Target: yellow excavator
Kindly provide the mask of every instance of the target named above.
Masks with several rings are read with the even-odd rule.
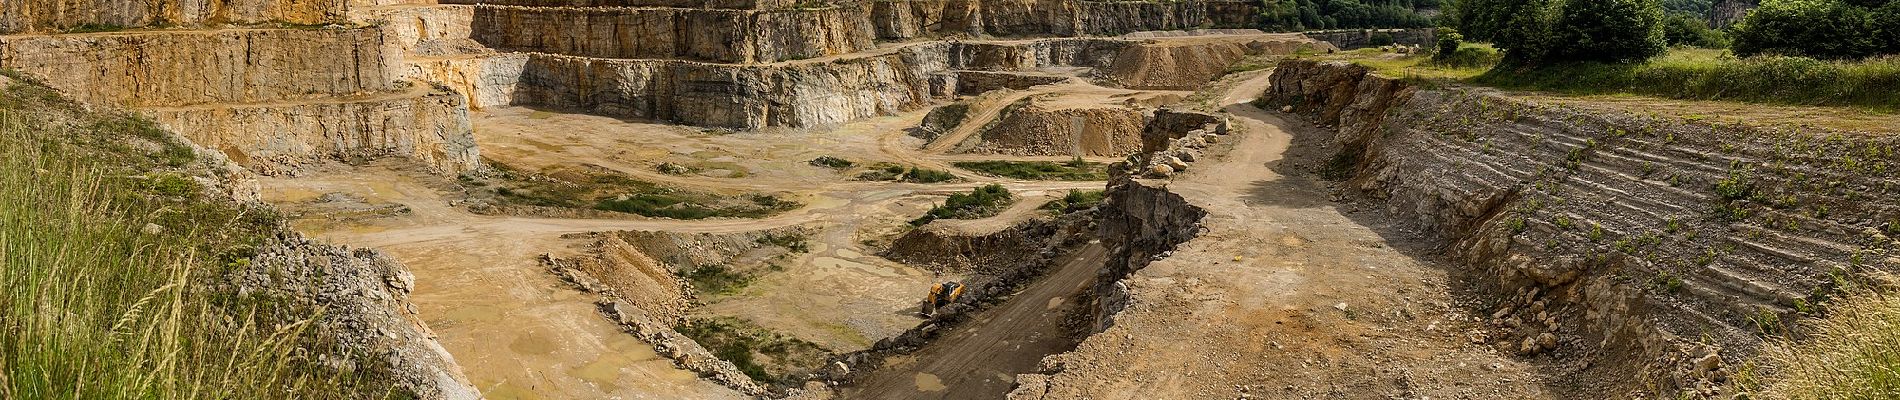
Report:
[[[920,314],[924,317],[928,318],[936,315],[937,310],[954,302],[959,298],[963,292],[964,288],[962,284],[955,282],[945,282],[933,286],[928,296],[923,303]]]

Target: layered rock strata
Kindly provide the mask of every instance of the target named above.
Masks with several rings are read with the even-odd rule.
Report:
[[[713,9],[658,8],[567,8],[478,7],[473,10],[472,38],[496,50],[544,53],[615,59],[668,59],[731,63],[764,63],[831,56],[871,49],[874,44],[866,7],[858,4],[823,8],[764,11]]]
[[[141,1],[107,0],[30,1],[20,0],[0,4],[0,34],[31,33],[55,33],[76,30],[113,30],[126,28],[234,24],[242,25],[272,23],[315,25],[345,22],[350,4],[364,0],[147,0]]]
[[[1575,354],[1591,367],[1569,376],[1632,392],[1672,388],[1703,390],[1748,360],[1765,336],[1789,332],[1792,322],[1828,296],[1838,282],[1871,270],[1898,271],[1900,204],[1895,204],[1893,168],[1900,167],[1895,138],[1851,133],[1722,125],[1642,114],[1596,112],[1533,102],[1485,91],[1422,89],[1348,65],[1287,60],[1276,70],[1269,101],[1339,128],[1336,142],[1343,147],[1333,165],[1350,177],[1346,189],[1381,201],[1393,215],[1410,220],[1451,242],[1450,253],[1491,293],[1509,294],[1490,305],[1492,322],[1506,328],[1494,341],[1513,351],[1543,333],[1583,337],[1579,344],[1601,351]]]

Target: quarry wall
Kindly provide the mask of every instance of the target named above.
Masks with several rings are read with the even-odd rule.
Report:
[[[729,63],[763,63],[830,56],[870,49],[874,44],[866,6],[845,5],[823,8],[767,11],[712,9],[652,8],[562,8],[474,7],[471,34],[476,41],[498,50],[560,54],[588,57],[626,59],[674,59]]]
[[[1706,387],[1753,355],[1764,335],[1789,332],[1798,317],[1814,311],[1839,282],[1872,270],[1900,271],[1893,235],[1900,229],[1900,205],[1894,202],[1897,139],[1823,130],[1722,125],[1646,114],[1591,111],[1537,103],[1475,89],[1422,89],[1348,65],[1297,60],[1280,63],[1266,100],[1336,128],[1340,152],[1333,164],[1347,174],[1346,190],[1381,201],[1392,215],[1408,219],[1447,240],[1451,257],[1490,293],[1499,293],[1490,322],[1506,329],[1495,341],[1506,347],[1543,332],[1584,335],[1584,345],[1601,350],[1574,379],[1600,379],[1604,385],[1629,390]]]
[[[115,0],[68,0],[64,1],[9,1],[0,5],[0,34],[63,32],[73,30],[111,30],[127,28],[232,24],[243,25],[269,23],[280,23],[300,25],[316,25],[345,22],[350,4],[361,0],[153,0],[137,1]]]

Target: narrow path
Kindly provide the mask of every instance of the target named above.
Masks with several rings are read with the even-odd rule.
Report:
[[[1074,298],[1090,284],[1106,261],[1107,251],[1101,244],[1095,242],[1062,259],[1058,267],[1001,304],[978,313],[972,320],[948,332],[910,356],[889,358],[884,366],[853,385],[841,389],[841,397],[854,399],[999,399],[1015,386],[1015,374],[1032,373],[1043,356],[1067,350],[1073,343],[1062,325],[1073,308],[1084,303]]]

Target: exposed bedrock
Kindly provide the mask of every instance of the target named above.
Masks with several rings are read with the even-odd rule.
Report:
[[[1000,275],[1008,268],[1028,259],[1044,249],[1046,241],[1055,236],[1058,226],[1053,219],[1033,218],[1008,228],[987,232],[973,232],[939,223],[928,224],[908,232],[898,238],[880,255],[891,260],[940,272]]]
[[[787,8],[794,4],[794,0],[437,0],[442,4],[478,4],[516,6],[551,7],[659,7],[721,9],[762,9],[771,10]]]
[[[820,63],[805,62],[767,66],[699,63],[661,60],[617,60],[554,56],[534,56],[527,61],[515,103],[579,109],[600,114],[677,121],[698,125],[752,129],[770,126],[805,127],[836,124],[855,119],[893,113],[918,108],[932,99],[951,95],[955,78],[942,56],[941,44],[913,46],[885,54]]]
[[[283,23],[309,25],[345,22],[349,5],[366,0],[86,0],[39,1],[14,0],[0,3],[0,34],[61,32],[78,29],[102,30],[123,28],[233,24]]]
[[[1900,229],[1894,170],[1900,163],[1894,152],[1900,139],[1820,130],[1731,126],[1638,114],[1583,111],[1476,90],[1416,88],[1354,66],[1295,60],[1280,63],[1266,102],[1289,106],[1325,125],[1337,126],[1341,152],[1333,164],[1351,175],[1346,189],[1383,201],[1392,214],[1411,220],[1451,242],[1448,253],[1464,267],[1482,292],[1495,293],[1491,323],[1509,327],[1492,340],[1508,344],[1545,332],[1586,338],[1579,344],[1603,350],[1575,354],[1591,367],[1563,377],[1633,392],[1656,388],[1695,388],[1730,372],[1754,354],[1764,334],[1783,332],[1834,289],[1835,276],[1851,278],[1869,270],[1900,271],[1893,234]]]
[[[294,172],[302,165],[320,158],[354,161],[392,156],[413,159],[438,172],[451,174],[480,168],[480,154],[472,135],[463,96],[443,88],[419,88],[370,98],[294,103],[145,108],[141,111],[161,124],[185,136],[200,146],[220,151],[236,163],[266,174]]]
[[[1137,2],[1052,0],[900,0],[871,2],[871,13],[878,39],[900,40],[943,35],[1040,36],[1118,35],[1132,32],[1205,28],[1252,28],[1259,25],[1259,4],[1255,2],[1227,1]]]
[[[1181,244],[1193,239],[1202,232],[1202,219],[1207,215],[1206,211],[1165,188],[1143,181],[1119,177],[1111,182],[1103,203],[1100,207],[1097,234],[1105,245],[1112,249],[1108,262],[1090,292],[1091,333],[1104,331],[1114,324],[1114,317],[1128,305],[1130,295],[1123,280]]]
[[[80,101],[90,104],[131,107],[152,106],[175,106],[212,103],[252,103],[352,95],[395,90],[396,85],[380,52],[383,36],[377,29],[245,29],[210,31],[155,31],[77,35],[0,37],[0,67],[23,71]]]
[[[1424,46],[1433,46],[1435,42],[1435,32],[1433,28],[1419,28],[1417,29],[1403,29],[1369,30],[1363,29],[1347,30],[1304,32],[1305,36],[1334,45],[1340,49],[1348,50],[1369,47],[1373,47],[1373,38],[1376,34],[1389,36],[1394,44]]]
[[[875,45],[866,5],[850,4],[816,9],[793,9],[768,11],[666,8],[541,8],[484,6],[473,9],[472,36],[476,41],[499,50],[561,54],[587,57],[629,59],[676,59],[731,63],[762,63],[830,56],[870,49]]]

